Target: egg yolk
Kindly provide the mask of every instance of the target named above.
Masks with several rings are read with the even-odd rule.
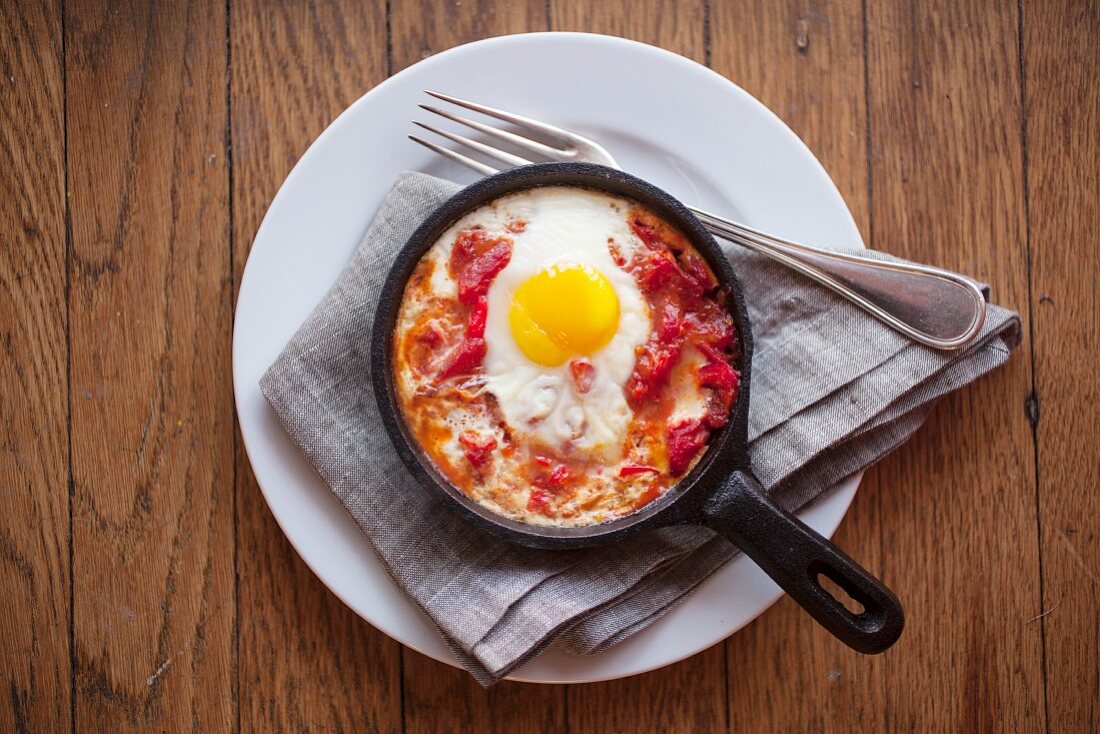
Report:
[[[606,277],[593,267],[583,264],[558,264],[540,271],[523,282],[514,293],[509,315],[510,330],[521,351],[532,361],[545,366],[558,366],[573,356],[591,355],[606,345],[617,332],[620,314],[618,298],[613,287]]]

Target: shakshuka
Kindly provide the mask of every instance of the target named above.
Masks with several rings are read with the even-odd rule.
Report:
[[[631,513],[660,497],[699,460],[711,432],[726,423],[739,386],[737,334],[713,272],[683,234],[642,205],[628,199],[578,187],[544,186],[501,197],[468,213],[439,238],[417,264],[405,287],[394,336],[395,385],[404,419],[420,447],[453,485],[489,510],[525,523],[562,526],[591,525]]]

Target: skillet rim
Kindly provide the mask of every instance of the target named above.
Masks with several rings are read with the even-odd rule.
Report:
[[[730,263],[711,234],[679,200],[649,182],[622,171],[596,164],[568,162],[533,164],[507,170],[482,179],[458,191],[429,215],[395,254],[380,291],[370,337],[371,378],[377,406],[393,447],[419,484],[476,527],[516,544],[539,548],[579,548],[610,543],[651,528],[695,520],[703,503],[735,469],[751,470],[747,449],[747,421],[751,378],[752,336],[742,290]],[[572,186],[597,190],[638,201],[678,228],[708,263],[727,296],[726,310],[734,317],[739,347],[740,390],[726,426],[710,436],[706,450],[693,469],[657,500],[638,511],[604,523],[573,527],[547,527],[521,523],[485,508],[453,486],[435,466],[406,427],[394,387],[392,337],[405,285],[417,263],[436,241],[458,219],[484,203],[522,190],[551,185]]]

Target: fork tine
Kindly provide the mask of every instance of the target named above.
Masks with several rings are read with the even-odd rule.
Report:
[[[572,157],[569,153],[507,131],[503,130],[433,107],[422,104],[418,106],[425,110],[493,137],[542,156],[551,160],[567,160]]]
[[[497,173],[500,169],[495,168],[479,161],[474,160],[464,155],[430,142],[421,139],[412,135],[408,135],[409,139],[429,149],[438,154],[450,159],[475,171],[483,175],[488,176]]]
[[[524,158],[493,147],[480,142],[445,130],[435,128],[424,123],[414,120],[413,123],[424,129],[500,161],[510,166],[518,166],[527,165],[533,162]]]
[[[423,90],[428,94],[436,98],[512,124],[524,129],[542,134],[561,146],[569,146],[575,143],[577,136],[568,131],[543,122],[465,100],[442,93],[430,90]]]

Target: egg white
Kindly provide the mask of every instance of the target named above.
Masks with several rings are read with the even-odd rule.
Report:
[[[598,192],[572,187],[542,187],[503,197],[470,213],[455,229],[479,223],[491,232],[500,232],[508,221],[525,220],[525,230],[511,235],[515,244],[510,262],[496,277],[488,292],[489,307],[486,331],[487,353],[484,361],[485,387],[496,397],[505,421],[513,432],[534,437],[548,445],[558,447],[570,442],[575,448],[612,461],[620,455],[633,414],[622,391],[635,365],[635,348],[646,340],[652,326],[648,307],[632,276],[615,265],[607,246],[612,238],[627,259],[640,244],[627,223],[628,201]],[[513,338],[508,321],[515,290],[530,277],[553,265],[569,263],[587,264],[601,273],[611,284],[619,300],[620,318],[617,331],[607,346],[588,356],[596,371],[592,389],[583,395],[574,389],[568,362],[554,368],[529,361]]]

